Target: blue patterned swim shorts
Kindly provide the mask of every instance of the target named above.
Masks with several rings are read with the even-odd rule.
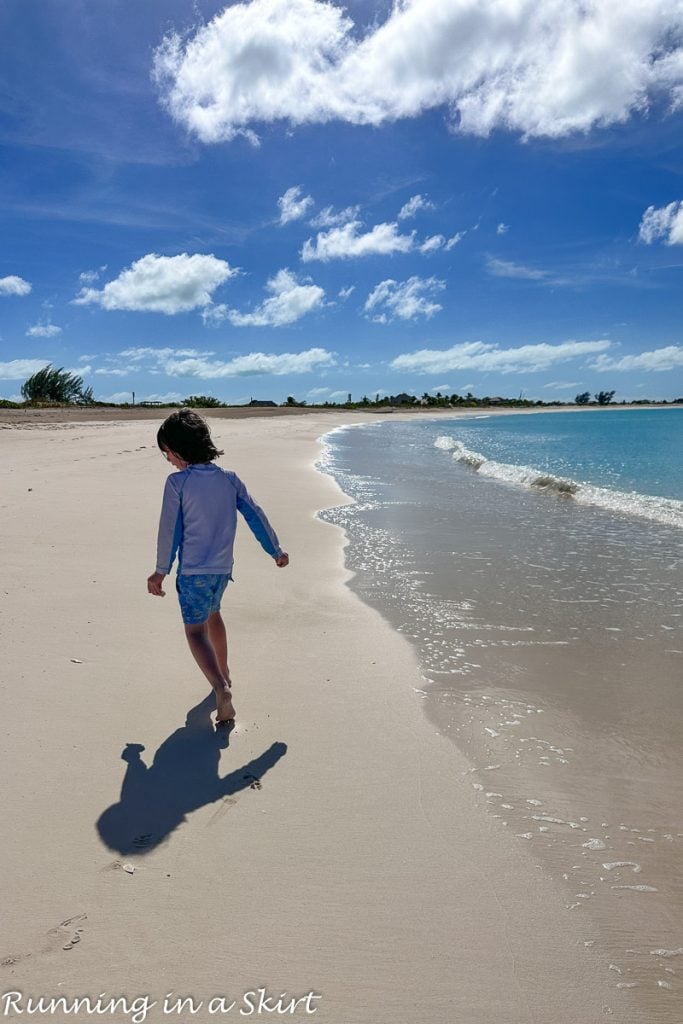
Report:
[[[192,624],[200,624],[206,621],[211,614],[219,610],[222,596],[231,577],[226,574],[180,575],[176,575],[176,589],[178,594],[183,623],[187,625]]]

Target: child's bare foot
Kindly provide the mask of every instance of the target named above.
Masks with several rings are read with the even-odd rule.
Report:
[[[216,691],[217,724],[232,722],[235,718],[235,710],[232,703],[232,695],[229,686],[226,684],[222,691]]]

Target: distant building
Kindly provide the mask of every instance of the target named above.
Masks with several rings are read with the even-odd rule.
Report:
[[[251,399],[249,403],[248,402],[249,407],[276,407],[277,403],[273,401],[269,400],[259,400]]]
[[[415,397],[404,392],[390,398],[390,404],[393,406],[410,404],[414,404]]]

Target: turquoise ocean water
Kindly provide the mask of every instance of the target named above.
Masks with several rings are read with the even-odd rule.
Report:
[[[560,912],[584,915],[587,941],[611,971],[629,1021],[667,1022],[683,1019],[683,941],[677,924],[683,919],[683,755],[683,409],[398,418],[328,433],[320,468],[334,476],[354,502],[320,514],[345,529],[349,542],[345,554],[353,588],[413,644],[423,677],[416,696],[434,725],[466,753],[471,765],[471,784],[484,812],[557,879],[563,894]]]
[[[683,409],[591,411],[587,414],[559,413],[524,416],[481,416],[464,425],[457,422],[450,431],[449,424],[433,443],[451,450],[454,458],[469,465],[485,476],[520,485],[554,488],[572,493],[578,502],[594,504],[625,514],[639,514],[658,521],[683,525]]]

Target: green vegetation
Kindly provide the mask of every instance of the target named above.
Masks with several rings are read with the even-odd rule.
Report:
[[[370,397],[366,394],[354,401],[349,393],[347,402],[329,401],[321,403],[309,403],[290,395],[280,404],[286,407],[380,411],[384,409],[419,409],[494,408],[527,409],[605,406],[613,403],[616,390],[603,390],[593,395],[588,391],[577,394],[573,401],[546,401],[523,398],[521,392],[518,398],[495,396],[476,397],[472,392],[447,394],[425,392],[420,396],[404,392],[399,394]],[[135,403],[95,402],[91,387],[85,388],[82,378],[61,368],[54,368],[48,365],[26,380],[20,389],[26,405],[62,405],[93,406],[122,409],[135,407]],[[202,395],[191,395],[181,401],[175,402],[144,400],[137,403],[138,408],[176,408],[183,407],[211,409],[237,407],[212,396]],[[683,397],[669,402],[641,399],[618,403],[622,405],[683,405]],[[22,408],[21,404],[0,398],[0,408]],[[247,405],[276,407],[276,401],[253,401]]]
[[[21,393],[26,402],[30,404],[89,405],[94,403],[92,388],[85,388],[82,378],[61,368],[55,369],[49,364],[27,379],[21,387]]]
[[[211,396],[206,396],[202,395],[196,396],[193,395],[183,400],[181,405],[192,408],[215,408],[224,407],[225,403]]]
[[[599,405],[608,405],[612,400],[615,394],[614,390],[610,391],[601,391],[595,395],[595,399]]]

